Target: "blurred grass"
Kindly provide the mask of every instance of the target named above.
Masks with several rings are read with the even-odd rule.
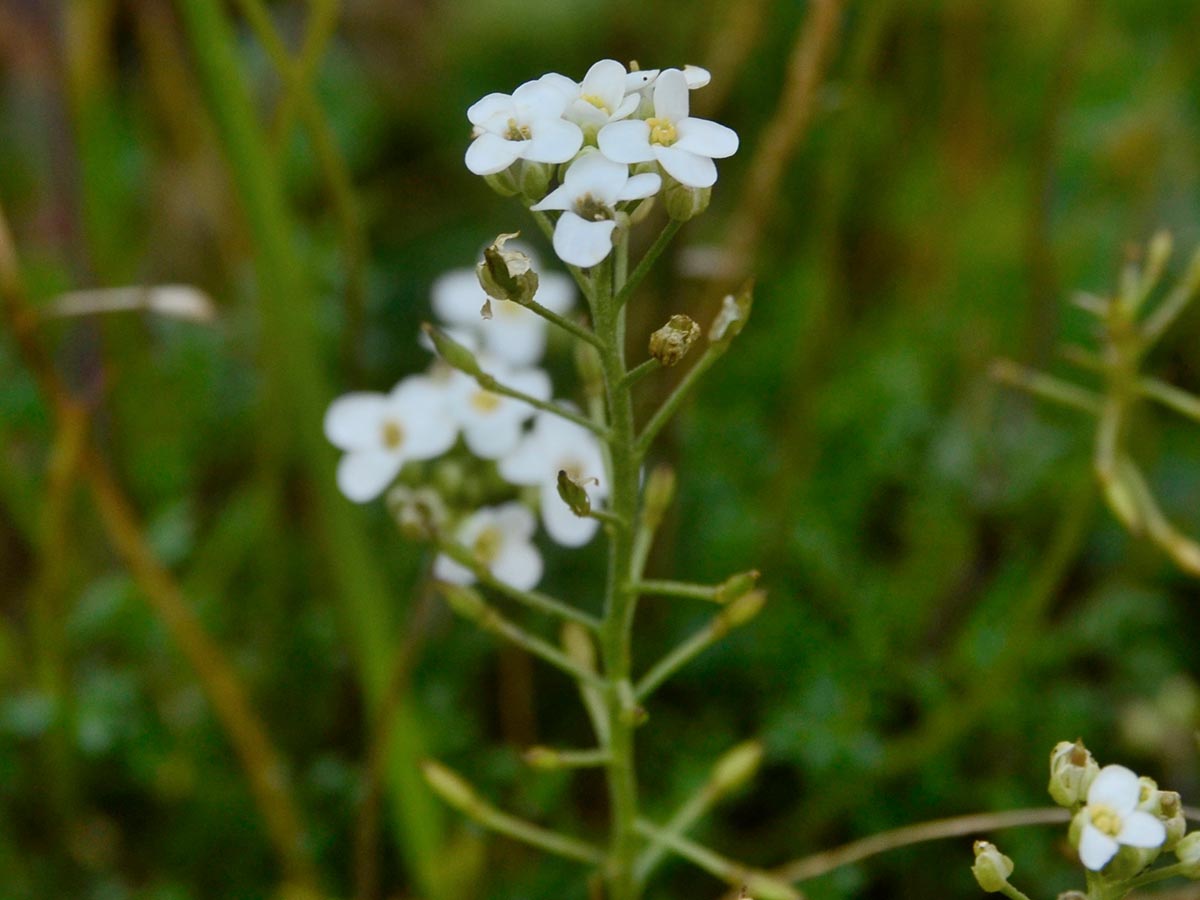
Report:
[[[642,741],[647,810],[660,821],[706,777],[710,760],[747,735],[767,740],[764,774],[695,833],[730,854],[771,866],[880,829],[963,812],[1044,804],[1044,758],[1055,740],[1083,736],[1103,760],[1124,760],[1197,799],[1195,752],[1188,727],[1131,727],[1133,708],[1172,722],[1159,688],[1196,677],[1195,586],[1098,508],[1090,485],[1088,424],[989,384],[986,365],[999,354],[1054,367],[1053,346],[1085,335],[1086,319],[1064,303],[1071,290],[1108,291],[1127,247],[1168,226],[1182,253],[1198,242],[1200,66],[1193,49],[1200,13],[1189,1],[848,2],[807,125],[744,267],[759,274],[754,321],[658,451],[680,469],[679,502],[651,559],[651,574],[715,581],[752,565],[762,569],[773,601],[754,629],[711,651],[658,693]],[[384,388],[426,362],[414,339],[436,274],[468,263],[490,237],[529,224],[462,169],[468,103],[553,68],[578,77],[598,56],[713,65],[715,81],[695,102],[742,134],[742,153],[723,164],[711,214],[682,230],[682,248],[631,307],[631,334],[643,335],[676,311],[706,317],[718,290],[689,265],[744,235],[738,214],[810,5],[779,0],[656,4],[498,0],[417,3],[9,2],[0,6],[0,203],[11,222],[35,307],[67,288],[175,281],[198,283],[216,299],[219,321],[204,326],[128,314],[37,322],[37,337],[86,417],[91,439],[144,519],[146,541],[235,672],[264,731],[281,753],[322,887],[336,897],[355,891],[354,838],[389,679],[408,672],[391,739],[378,877],[387,894],[478,897],[580,896],[575,868],[449,825],[417,780],[414,758],[428,747],[519,815],[593,833],[605,822],[600,781],[524,772],[515,757],[526,741],[578,744],[587,730],[570,685],[534,672],[416,599],[423,559],[376,507],[354,508],[337,496],[319,422],[326,402],[344,388]],[[6,333],[0,352],[0,897],[261,898],[280,889],[282,871],[236,755],[164,624],[152,614],[82,491],[73,428],[45,402]],[[975,896],[967,842],[897,850],[806,884],[810,896]],[[1135,440],[1172,517],[1199,532],[1200,455],[1188,424],[1149,413]],[[1070,869],[1048,828],[1006,833],[1002,846],[1041,894],[1066,887]],[[637,640],[643,665],[700,625],[707,610],[648,600]],[[1195,391],[1197,318],[1190,314],[1150,362],[1161,376]],[[598,560],[559,553],[548,560],[548,590],[577,596]],[[669,860],[651,890],[667,896],[717,895],[709,877]],[[265,11],[281,47],[247,17]]]

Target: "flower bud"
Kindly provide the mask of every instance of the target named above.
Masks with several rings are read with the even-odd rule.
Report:
[[[721,308],[713,320],[708,333],[709,342],[724,351],[735,337],[741,332],[749,318],[753,302],[753,279],[746,282],[737,294],[730,294],[723,299]]]
[[[1166,838],[1161,849],[1168,851],[1172,850],[1185,834],[1187,829],[1187,823],[1180,796],[1176,791],[1159,791],[1159,810],[1158,814],[1164,823],[1166,831]]]
[[[749,622],[759,614],[765,605],[766,593],[760,590],[754,590],[732,601],[719,615],[717,619],[726,630],[741,626]]]
[[[1181,874],[1192,879],[1200,879],[1200,832],[1194,832],[1183,837],[1174,847],[1174,852],[1178,860],[1184,867]]]
[[[542,746],[532,746],[525,750],[522,755],[523,761],[532,768],[544,770],[552,770],[562,766],[561,755],[558,751],[550,747]]]
[[[468,810],[478,802],[474,789],[460,776],[448,768],[433,760],[425,760],[421,766],[423,776],[433,791],[452,807],[462,811]]]
[[[444,331],[430,323],[424,323],[422,329],[432,342],[437,353],[451,366],[468,375],[478,378],[484,374],[472,352],[465,346],[457,342]]]
[[[664,173],[664,204],[669,217],[677,221],[687,221],[704,212],[709,206],[712,191],[711,187],[695,188],[682,184]]]
[[[652,531],[657,528],[674,497],[676,482],[674,471],[668,465],[660,464],[651,470],[646,482],[642,520],[646,527]]]
[[[1099,771],[1098,764],[1080,740],[1074,742],[1059,742],[1052,751],[1050,759],[1050,778],[1048,789],[1053,800],[1061,806],[1070,808],[1085,802],[1090,785]]]
[[[545,196],[556,167],[552,164],[532,161],[527,159],[520,162],[519,182],[520,192],[527,201],[532,204],[541,200]]]
[[[683,359],[692,345],[699,338],[701,330],[697,323],[686,315],[672,315],[666,324],[651,334],[648,353],[665,367],[673,366]]]
[[[735,790],[751,779],[759,769],[764,753],[762,741],[748,740],[737,745],[720,757],[714,766],[710,782],[714,790],[723,795]]]
[[[979,840],[974,843],[975,862],[972,867],[972,871],[981,889],[987,892],[999,892],[1006,886],[1014,868],[1012,860],[1001,853],[995,845],[986,841]]]
[[[718,587],[713,599],[720,604],[726,604],[737,599],[746,594],[754,588],[760,576],[758,570],[750,570],[746,572],[736,574],[730,577]]]
[[[524,305],[531,301],[538,288],[538,275],[532,268],[532,262],[526,254],[518,250],[503,250],[504,244],[519,233],[500,234],[493,244],[484,250],[484,258],[477,266],[476,272],[480,285],[489,298],[512,301]],[[485,304],[484,318],[490,318],[490,308]]]
[[[450,607],[458,614],[470,621],[479,622],[488,614],[489,608],[479,593],[471,588],[445,582],[436,582],[436,587]]]
[[[559,470],[557,477],[557,489],[560,497],[576,516],[583,517],[588,515],[591,510],[590,500],[584,487],[570,477],[565,470]]]
[[[589,671],[595,671],[596,665],[596,653],[593,641],[587,630],[580,623],[568,622],[562,626],[560,641],[566,655],[576,664]]]
[[[516,164],[500,172],[483,176],[484,180],[495,192],[504,197],[512,197],[521,192],[516,179]]]
[[[1139,848],[1126,845],[1121,845],[1117,853],[1107,865],[1101,870],[1105,878],[1114,881],[1127,880],[1142,871],[1153,862],[1161,854],[1161,847],[1149,848]]]
[[[1075,890],[1069,890],[1058,895],[1057,900],[1089,900],[1086,894]]]

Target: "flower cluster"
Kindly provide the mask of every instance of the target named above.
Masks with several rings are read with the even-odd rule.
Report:
[[[512,94],[490,93],[469,108],[467,117],[473,127],[473,140],[466,152],[466,165],[473,173],[484,176],[502,193],[524,195],[535,212],[560,211],[554,226],[553,247],[563,261],[586,269],[601,263],[613,249],[614,236],[640,204],[665,189],[667,195],[687,194],[674,217],[687,218],[703,209],[718,173],[713,159],[730,157],[738,148],[738,135],[726,126],[690,115],[689,91],[708,84],[709,72],[699,68],[629,71],[619,62],[607,58],[592,65],[580,83],[554,72],[519,86]]]
[[[441,477],[424,471],[425,480],[448,485],[447,494],[462,493],[462,482],[485,486],[484,495],[507,494],[509,499],[494,506],[478,505],[479,491],[462,499],[458,516],[440,494],[400,483],[389,497],[394,515],[408,533],[423,534],[468,555],[466,561],[443,553],[435,562],[434,573],[441,580],[470,585],[478,568],[516,589],[529,590],[542,578],[542,560],[532,541],[537,522],[529,507],[511,497],[517,492],[536,500],[549,538],[567,547],[588,543],[599,525],[595,519],[577,517],[557,495],[558,472],[591,485],[591,497],[606,497],[604,459],[598,439],[588,430],[536,409],[533,404],[550,402],[553,392],[549,375],[539,366],[547,345],[547,321],[514,301],[490,299],[481,287],[476,269],[450,271],[434,281],[432,307],[446,330],[485,376],[477,379],[436,359],[426,372],[405,377],[389,393],[353,392],[334,400],[325,416],[325,434],[344,453],[337,468],[337,486],[352,501],[362,503],[375,499],[397,480],[407,464],[444,459]],[[542,272],[533,298],[539,305],[557,314],[569,313],[576,296],[571,280],[560,273]],[[499,479],[503,485],[497,490],[487,488]]]
[[[1187,824],[1179,793],[1161,790],[1155,781],[1118,764],[1101,767],[1081,741],[1058,743],[1051,753],[1049,791],[1055,802],[1073,812],[1068,836],[1089,876],[1089,884],[1096,880],[1105,886],[1100,896],[1120,898],[1133,889],[1177,874],[1193,878],[1200,876],[1200,837],[1186,834]],[[983,890],[1015,896],[1008,883],[1014,864],[992,844],[980,840],[975,847],[976,860],[972,870]],[[1163,852],[1174,852],[1177,864],[1149,869]]]

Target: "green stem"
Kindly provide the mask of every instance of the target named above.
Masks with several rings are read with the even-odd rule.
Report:
[[[596,768],[604,766],[609,762],[609,754],[604,748],[582,749],[564,749],[541,746],[534,746],[525,751],[523,755],[524,761],[533,768],[548,770],[567,768]]]
[[[678,231],[683,222],[672,219],[658,236],[655,241],[643,256],[634,270],[621,286],[614,302],[618,309],[623,308],[633,293]]]
[[[683,377],[671,393],[643,428],[637,439],[635,451],[639,460],[645,455],[654,439],[661,430],[676,413],[684,400],[700,379],[725,351],[726,347],[714,345],[709,347],[697,362]]]
[[[621,521],[610,529],[609,563],[606,584],[601,646],[609,722],[607,780],[610,799],[611,834],[608,877],[608,900],[635,900],[639,892],[633,874],[639,843],[637,832],[637,788],[634,764],[634,730],[637,720],[630,685],[632,667],[631,634],[638,593],[632,589],[634,556],[632,523],[637,522],[639,506],[639,461],[636,454],[632,396],[625,380],[624,321],[614,296],[613,263],[606,262],[595,268],[592,298],[594,329],[604,344],[599,352],[609,415],[608,446],[611,486],[611,512]]]
[[[1178,876],[1183,876],[1187,874],[1188,864],[1180,862],[1144,872],[1126,883],[1125,888],[1130,891],[1142,888],[1147,885]]]
[[[1031,900],[1028,896],[1007,882],[999,888],[1001,893],[1010,900]]]
[[[553,311],[532,299],[528,299],[519,304],[559,328],[579,339],[597,348],[602,346],[598,337],[588,328],[567,317]]]
[[[580,414],[561,404],[541,400],[531,395],[503,384],[490,374],[482,373],[476,376],[476,381],[484,390],[519,400],[537,409],[550,413],[580,426],[603,438],[605,434],[604,428],[586,416]]]
[[[638,583],[636,587],[639,593],[660,596],[669,596],[718,602],[717,596],[720,586],[704,585],[676,581],[660,580],[645,580]]]
[[[624,388],[630,388],[648,375],[662,368],[662,364],[657,358],[650,358],[628,371],[621,386]]]

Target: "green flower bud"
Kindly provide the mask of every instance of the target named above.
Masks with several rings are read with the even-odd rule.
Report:
[[[516,176],[516,164],[500,172],[483,176],[485,181],[495,192],[504,197],[516,196],[520,191]]]
[[[509,240],[518,236],[518,232],[499,235],[493,243],[484,250],[484,258],[477,266],[476,272],[480,285],[489,298],[511,301],[523,305],[531,301],[538,288],[538,275],[532,268],[532,262],[526,254],[517,250],[504,250],[504,244]],[[490,305],[485,303],[483,314],[484,318],[491,318]]]
[[[720,757],[714,766],[710,783],[716,791],[723,795],[735,790],[751,779],[759,769],[764,753],[762,741],[750,740],[737,745]]]
[[[545,196],[556,167],[552,164],[545,163],[528,160],[521,160],[517,165],[519,169],[518,180],[521,194],[531,204],[538,202]]]
[[[980,840],[974,843],[975,862],[972,867],[972,872],[982,890],[989,893],[1001,891],[1007,884],[1014,867],[1012,860],[1001,853],[995,845],[989,842]]]
[[[687,315],[672,315],[666,324],[651,334],[649,342],[649,354],[665,367],[672,367],[682,360],[690,348],[700,336],[701,330],[698,324]]]
[[[704,212],[709,206],[712,191],[711,187],[695,188],[684,185],[663,172],[663,193],[665,207],[670,218],[677,221],[687,221]]]
[[[425,760],[421,766],[423,776],[433,791],[452,807],[463,811],[468,810],[477,804],[478,800],[473,788],[465,780],[448,768],[433,760]]]
[[[566,655],[574,662],[583,668],[594,672],[596,667],[596,653],[593,641],[587,630],[581,624],[569,622],[563,625],[560,636],[560,641]]]
[[[726,630],[745,625],[759,614],[765,605],[766,593],[760,590],[754,590],[734,600],[719,614],[718,618]]]
[[[438,354],[451,366],[468,375],[478,378],[484,374],[472,352],[466,347],[456,341],[443,331],[430,323],[424,323],[422,329],[431,340]]]
[[[1051,797],[1061,806],[1071,808],[1085,802],[1090,785],[1099,771],[1099,765],[1081,741],[1074,742],[1061,742],[1056,745],[1050,756],[1050,778],[1048,788]]]
[[[1122,881],[1131,878],[1149,866],[1161,854],[1161,848],[1138,848],[1127,845],[1121,845],[1119,850],[1113,858],[1101,871],[1104,877],[1113,881]]]
[[[1175,846],[1173,851],[1179,861],[1184,867],[1182,874],[1191,879],[1200,879],[1200,832],[1194,832],[1183,837]]]
[[[651,531],[657,528],[674,497],[676,482],[674,471],[667,465],[661,464],[652,469],[647,479],[644,495],[643,522]]]
[[[758,570],[750,570],[746,572],[736,574],[730,577],[718,587],[713,600],[720,604],[726,604],[737,599],[746,594],[754,588],[760,576]]]

